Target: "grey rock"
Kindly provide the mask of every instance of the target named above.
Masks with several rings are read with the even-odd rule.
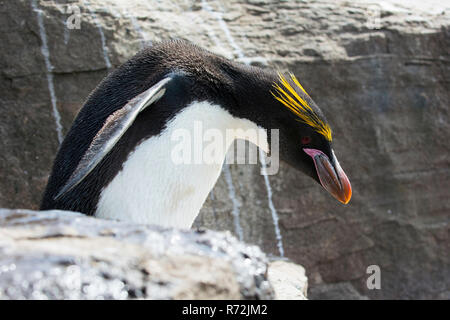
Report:
[[[218,299],[271,299],[275,296],[266,275],[268,263],[264,254],[255,246],[246,245],[236,240],[230,233],[207,231],[198,232],[168,229],[90,218],[78,213],[65,211],[41,211],[0,209],[0,299]]]
[[[280,260],[273,261],[269,264],[268,273],[268,278],[275,291],[275,298],[279,300],[306,300],[307,294],[308,280],[305,274],[305,269],[301,266],[288,261]]]
[[[144,43],[171,38],[185,38],[213,51],[231,58],[295,73],[305,88],[324,111],[333,129],[336,153],[353,186],[353,199],[347,207],[338,204],[309,178],[282,163],[279,174],[269,177],[273,195],[273,203],[278,214],[285,255],[294,262],[305,266],[309,280],[310,298],[315,299],[314,287],[349,283],[361,295],[372,299],[391,298],[443,298],[450,289],[449,191],[450,187],[449,63],[450,31],[449,5],[441,1],[424,9],[428,2],[414,2],[399,4],[392,0],[382,1],[373,9],[373,1],[322,1],[318,2],[254,1],[158,1],[151,4],[141,1],[89,0],[81,9],[81,29],[64,29],[69,1],[38,1],[47,35],[57,106],[65,133],[89,93],[108,72],[100,31],[104,33],[106,56],[114,68],[137,52]],[[37,209],[58,144],[47,81],[47,71],[41,51],[42,42],[36,14],[27,0],[3,1],[0,13],[0,107],[3,113],[0,122],[0,206]],[[259,246],[271,255],[279,255],[265,182],[256,165],[231,165],[230,170],[240,212],[240,219],[245,241]],[[227,182],[222,175],[197,220],[195,225],[217,230],[235,230]],[[366,289],[366,267],[373,264],[381,266],[382,290]],[[372,21],[372,11],[379,12],[379,17]],[[224,13],[224,23],[219,22],[220,13]]]

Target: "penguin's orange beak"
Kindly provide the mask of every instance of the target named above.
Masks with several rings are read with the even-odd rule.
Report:
[[[350,182],[344,171],[342,169],[333,152],[332,155],[332,162],[322,151],[315,149],[309,149],[305,148],[304,151],[313,159],[317,174],[321,184],[330,194],[342,203],[346,204],[350,201],[352,194],[352,190]]]

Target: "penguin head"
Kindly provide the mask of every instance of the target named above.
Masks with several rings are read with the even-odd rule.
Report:
[[[279,141],[279,158],[312,178],[326,189],[329,193],[343,204],[347,204],[350,200],[352,193],[350,181],[338,162],[332,146],[332,131],[324,115],[293,74],[288,77],[279,74],[272,82],[269,95],[265,95],[266,105],[264,109],[265,117],[261,117],[261,124],[266,129],[278,129]],[[269,143],[272,151],[273,137],[269,137]]]

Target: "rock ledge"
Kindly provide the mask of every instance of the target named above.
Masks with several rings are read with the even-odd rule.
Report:
[[[267,278],[268,261],[265,255],[257,246],[250,246],[240,242],[228,232],[198,231],[179,230],[137,225],[115,221],[95,219],[75,212],[59,211],[41,211],[0,209],[0,299],[127,299],[134,298],[157,299],[274,299],[274,292]]]

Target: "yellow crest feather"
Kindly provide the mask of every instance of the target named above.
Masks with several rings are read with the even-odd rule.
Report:
[[[271,92],[273,96],[285,106],[293,113],[298,116],[300,121],[314,128],[314,130],[325,137],[328,141],[332,141],[331,129],[328,124],[321,119],[308,104],[294,89],[282,74],[279,73],[279,79],[282,86],[275,82],[273,86],[276,90],[277,93]],[[294,84],[297,86],[309,97],[308,93],[304,89],[294,75],[290,72],[290,76]]]

